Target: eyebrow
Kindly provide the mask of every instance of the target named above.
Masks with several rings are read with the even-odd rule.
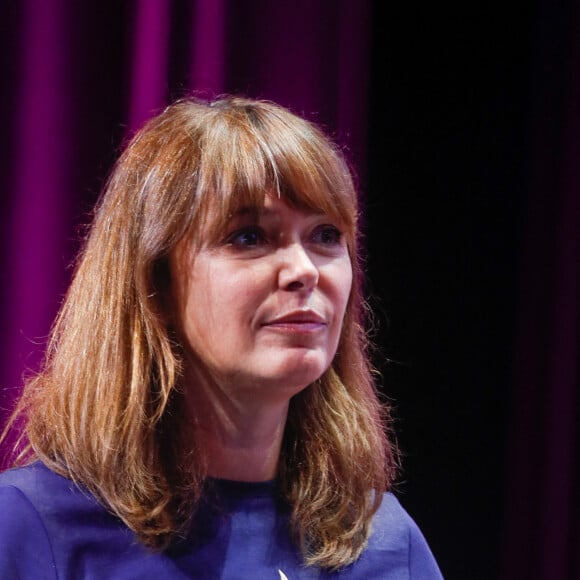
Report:
[[[267,207],[243,206],[238,208],[235,212],[231,214],[230,219],[231,220],[238,218],[243,218],[249,216],[254,218],[258,218],[264,216],[268,216],[275,215],[277,212]]]
[[[256,218],[263,217],[267,217],[277,215],[279,212],[273,209],[263,206],[264,207],[252,206],[242,206],[235,211],[235,212],[231,214],[230,219],[241,218],[248,216]],[[318,215],[325,215],[326,212],[309,209],[305,209],[306,212]]]

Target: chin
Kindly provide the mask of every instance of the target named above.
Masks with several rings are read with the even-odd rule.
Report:
[[[293,387],[297,392],[301,390],[316,381],[328,368],[331,363],[327,361],[311,360],[303,360],[293,364],[286,364],[279,368],[277,372],[273,373],[276,382],[283,386]]]

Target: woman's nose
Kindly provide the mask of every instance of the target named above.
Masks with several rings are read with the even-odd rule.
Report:
[[[278,274],[278,279],[279,287],[285,290],[292,291],[305,290],[309,291],[315,288],[318,282],[319,274],[319,270],[304,247],[301,243],[296,242],[291,244],[282,250],[283,257]]]

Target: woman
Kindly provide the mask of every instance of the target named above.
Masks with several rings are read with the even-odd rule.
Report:
[[[368,360],[357,246],[357,197],[350,172],[341,153],[318,128],[271,102],[225,97],[209,103],[193,99],[178,101],[152,120],[131,140],[115,167],[98,208],[70,288],[56,322],[42,372],[27,384],[13,421],[22,416],[27,424],[19,463],[28,464],[0,475],[0,577],[5,578],[315,578],[336,574],[348,578],[440,578],[439,570],[420,531],[390,492],[397,466],[395,447],[388,437],[388,418],[377,397]]]

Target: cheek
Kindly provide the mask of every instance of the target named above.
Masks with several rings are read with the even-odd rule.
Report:
[[[214,287],[214,277],[211,272],[211,268],[200,259],[194,263],[190,263],[188,268],[183,268],[179,271],[174,294],[179,320],[178,321],[183,337],[193,346],[199,343],[204,334],[209,334],[219,321],[214,320],[216,312],[220,311],[213,302],[221,296],[219,289]]]
[[[197,334],[203,334],[213,331],[220,333],[227,333],[235,331],[250,324],[257,308],[268,294],[269,288],[264,279],[264,273],[258,268],[221,268],[217,266],[208,266],[202,273],[198,272],[192,278],[187,298],[186,319],[194,327]]]
[[[345,260],[345,261],[335,265],[335,267],[330,274],[330,279],[333,285],[333,294],[336,310],[344,315],[351,291],[353,280],[353,274],[350,260]]]

